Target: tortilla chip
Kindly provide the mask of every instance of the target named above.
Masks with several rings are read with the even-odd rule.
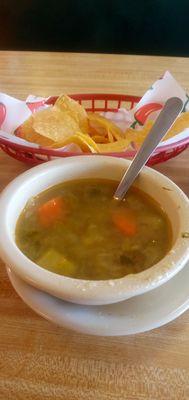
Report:
[[[85,108],[76,101],[65,95],[61,95],[56,101],[54,106],[74,119],[77,124],[82,132],[87,133],[89,132],[88,117]]]
[[[35,113],[33,116],[33,127],[36,132],[43,136],[50,139],[54,142],[60,142],[67,138],[71,136],[77,131],[79,130],[79,126],[72,117],[68,114],[60,111],[56,106],[56,108],[48,108]]]
[[[54,143],[53,140],[52,140],[41,135],[33,129],[33,115],[23,123],[20,127],[16,129],[15,134],[15,135],[20,137],[30,142],[38,144],[42,146],[50,146]]]

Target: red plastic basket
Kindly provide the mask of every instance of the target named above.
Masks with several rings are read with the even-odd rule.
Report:
[[[75,94],[70,96],[84,106],[87,111],[98,112],[109,111],[116,112],[121,107],[127,107],[127,109],[132,109],[135,104],[139,102],[140,98],[141,97],[128,95],[110,94]],[[9,155],[18,160],[33,165],[39,164],[50,160],[56,157],[63,157],[76,156],[80,154],[70,152],[60,151],[59,150],[58,155],[56,150],[44,148],[39,148],[35,149],[29,146],[12,143],[8,140],[0,138],[0,148]],[[179,141],[173,145],[166,145],[156,150],[148,161],[148,165],[152,165],[163,162],[178,155],[188,147],[189,143],[189,138]],[[105,156],[109,155],[123,158],[132,159],[136,153],[134,150],[127,150],[124,152],[108,153],[104,153]],[[46,104],[52,104],[56,101],[57,97],[50,97],[46,102]],[[90,153],[84,153],[85,155]]]

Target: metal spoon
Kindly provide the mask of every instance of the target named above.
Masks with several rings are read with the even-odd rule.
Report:
[[[151,129],[148,135],[145,139],[143,143],[123,177],[119,184],[115,193],[113,197],[117,200],[122,200],[124,196],[138,175],[141,170],[148,160],[150,156],[172,125],[182,110],[183,107],[183,103],[181,99],[177,97],[173,97],[168,99],[159,115]]]

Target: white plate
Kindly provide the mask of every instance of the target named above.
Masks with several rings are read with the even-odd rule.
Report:
[[[89,334],[109,336],[136,334],[156,328],[173,320],[189,308],[189,264],[187,264],[178,274],[166,283],[150,292],[115,304],[103,306],[88,306],[78,305],[61,300],[37,289],[27,284],[16,275],[7,266],[7,271],[12,284],[19,295],[25,302],[29,306],[39,314],[45,318],[61,326],[81,332]]]

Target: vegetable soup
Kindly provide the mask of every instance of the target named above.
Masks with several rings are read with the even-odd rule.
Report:
[[[79,279],[102,280],[120,278],[128,274],[141,272],[155,264],[165,256],[171,245],[172,237],[171,226],[167,216],[158,203],[147,194],[135,187],[130,189],[122,202],[114,201],[113,196],[118,183],[110,180],[94,179],[84,179],[66,182],[52,187],[28,201],[18,220],[16,228],[16,242],[21,251],[30,259],[40,266],[55,273]]]

